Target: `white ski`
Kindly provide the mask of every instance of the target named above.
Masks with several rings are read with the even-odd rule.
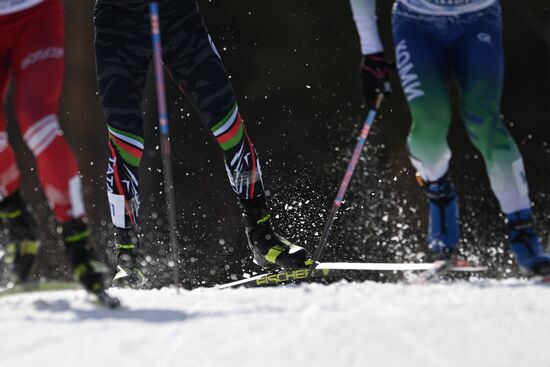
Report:
[[[314,270],[310,268],[296,269],[275,271],[258,275],[228,283],[216,286],[217,289],[221,289],[232,288],[242,286],[263,286],[280,284],[288,282],[319,278],[327,278],[337,273],[353,271],[437,271],[441,266],[440,262],[430,263],[364,263],[328,262],[326,263],[319,263]],[[447,267],[446,271],[478,272],[487,270],[486,266],[470,266],[466,267]]]
[[[433,269],[436,265],[432,263],[354,263],[336,262],[330,263],[321,263],[316,266],[316,269],[321,270],[325,269],[332,270],[354,270],[377,271],[413,271],[426,270]]]

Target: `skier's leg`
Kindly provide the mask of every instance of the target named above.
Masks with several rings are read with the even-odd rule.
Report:
[[[64,24],[62,4],[58,1],[47,1],[23,12],[20,18],[25,20],[10,60],[16,84],[15,95],[15,111],[24,140],[35,157],[42,188],[54,213],[56,220],[62,225],[63,237],[75,276],[90,290],[102,289],[104,268],[95,260],[87,241],[90,233],[83,219],[85,212],[81,189],[81,183],[75,156],[62,134],[57,115],[63,80],[64,58]]]
[[[20,41],[13,51],[11,59],[16,82],[15,95],[15,111],[25,141],[36,159],[40,181],[45,194],[57,220],[61,223],[84,216],[84,207],[80,190],[81,185],[76,161],[73,153],[63,136],[59,123],[57,113],[62,86],[64,68],[63,21],[61,9],[57,15],[54,10],[47,9],[39,12],[36,17],[39,24],[29,25],[20,36]]]
[[[447,174],[451,153],[447,143],[447,136],[451,119],[451,108],[448,95],[449,69],[446,49],[437,35],[439,30],[432,23],[394,14],[393,19],[393,31],[396,48],[397,65],[402,86],[410,108],[413,122],[407,141],[407,145],[411,161],[417,172],[417,177],[428,198],[430,217],[429,223],[428,244],[432,251],[446,256],[456,248],[459,238],[457,197],[455,192],[447,178]]]
[[[19,189],[21,181],[21,175],[17,165],[15,153],[9,142],[7,130],[7,123],[5,115],[5,104],[10,71],[9,70],[7,61],[0,61],[0,203],[6,198],[12,195]]]
[[[530,200],[522,156],[514,140],[503,122],[500,113],[501,94],[503,81],[503,53],[500,8],[496,5],[479,14],[466,24],[466,32],[454,50],[453,59],[454,67],[461,91],[461,112],[471,141],[480,152],[485,162],[492,189],[498,199],[502,211],[508,218],[510,244],[520,266],[525,269],[536,271],[541,267],[550,267],[550,257],[545,254],[532,225]]]
[[[304,266],[306,261],[306,253],[304,249],[291,243],[272,231],[270,220],[270,216],[266,203],[266,196],[262,181],[259,158],[243,123],[232,87],[220,57],[211,40],[194,0],[186,0],[193,6],[180,15],[178,27],[164,26],[163,35],[167,41],[165,53],[167,63],[174,78],[198,111],[202,120],[214,135],[223,151],[227,173],[232,187],[238,198],[242,210],[250,246],[254,253],[256,262],[261,265],[276,264],[281,266],[298,267]],[[163,10],[161,6],[161,20],[163,15]]]
[[[7,125],[4,109],[10,72],[8,58],[2,56],[0,64],[0,219],[7,233],[7,243],[2,245],[7,254],[3,260],[7,263],[18,281],[25,281],[29,275],[39,246],[36,230],[36,224],[30,212],[24,204],[18,191],[21,183],[21,176],[17,165],[15,153],[9,142],[7,130]]]
[[[108,145],[109,155],[106,180],[112,221],[115,228],[115,245],[119,273],[126,273],[132,275],[127,281],[133,285],[142,285],[145,279],[140,269],[142,258],[138,249],[137,231],[139,202],[139,178],[138,171],[144,146],[143,120],[141,106],[143,94],[151,53],[151,40],[149,24],[145,13],[141,13],[123,4],[97,2],[95,10],[95,23],[96,37],[95,42],[97,77],[102,106],[107,125],[109,137]]]
[[[187,97],[197,110],[202,120],[212,132],[223,151],[228,175],[232,187],[240,201],[265,197],[258,157],[253,145],[247,133],[241,117],[234,93],[221,59],[206,29],[201,15],[195,5],[195,0],[186,0],[182,2],[194,5],[191,9],[182,12],[182,19],[179,27],[173,27],[163,26],[163,33],[165,44],[165,58],[173,77]],[[163,16],[163,7],[161,7],[161,20]],[[178,42],[171,42],[176,38]]]
[[[500,107],[503,78],[503,54],[500,21],[494,13],[468,25],[468,31],[457,45],[454,51],[453,58],[454,67],[461,91],[461,112],[470,140],[480,152],[486,164],[491,186],[500,204],[502,211],[506,214],[530,208],[530,203],[522,158],[517,145],[504,124],[500,115]]]

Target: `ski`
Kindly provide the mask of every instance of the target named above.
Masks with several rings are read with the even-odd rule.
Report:
[[[310,268],[293,269],[276,271],[257,275],[247,278],[216,286],[217,289],[223,289],[241,287],[257,287],[268,286],[305,281],[328,279],[344,275],[356,271],[433,271],[442,265],[438,262],[432,263],[362,263],[328,262],[326,263],[319,263],[314,269]],[[456,267],[454,266],[448,266],[445,271],[481,272],[488,269],[482,266]]]
[[[76,282],[62,281],[43,281],[41,282],[32,282],[17,284],[9,288],[0,290],[0,298],[19,294],[30,293],[55,291],[70,290],[77,290],[82,289],[82,285]],[[108,308],[118,308],[121,304],[119,299],[111,295],[106,290],[96,292],[88,291],[86,292],[93,297],[92,303]]]
[[[43,282],[33,282],[19,283],[7,288],[0,290],[0,297],[8,296],[17,294],[26,293],[42,292],[49,291],[72,290],[76,290],[82,288],[80,284],[75,282],[61,281],[45,281]]]
[[[534,284],[541,285],[550,286],[550,275],[545,275],[547,276],[534,276],[531,278],[530,279]]]
[[[439,281],[440,274],[441,275],[448,272],[482,272],[489,269],[485,266],[474,264],[460,258],[455,258],[450,260],[438,260],[433,263],[433,268],[422,271],[418,275],[414,275],[407,280],[407,283],[412,284],[419,284],[430,283]]]

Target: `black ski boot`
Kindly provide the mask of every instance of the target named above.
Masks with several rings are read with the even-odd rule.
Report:
[[[107,266],[98,260],[89,245],[88,239],[90,235],[90,231],[82,219],[76,219],[62,224],[62,229],[63,239],[75,280],[76,279],[81,282],[85,289],[90,292],[96,294],[103,293],[106,287],[105,280],[108,270]]]
[[[133,229],[127,229],[115,228],[114,234],[117,263],[117,272],[114,277],[113,282],[115,286],[123,287],[140,288],[144,286],[147,280],[142,268],[147,264],[143,256],[138,249],[138,237],[136,233]]]
[[[271,267],[276,266],[286,268],[301,268],[312,265],[312,261],[308,257],[305,249],[292,243],[273,231],[270,221],[270,215],[264,198],[256,198],[254,199],[240,202],[240,205],[243,210],[243,219],[249,246],[253,253],[254,257],[254,262],[263,267]]]
[[[37,225],[32,215],[25,205],[19,193],[17,192],[0,203],[0,217],[4,225],[4,234],[7,239],[6,255],[4,261],[8,266],[15,277],[15,282],[20,283],[28,280],[34,261],[40,245],[37,234]]]

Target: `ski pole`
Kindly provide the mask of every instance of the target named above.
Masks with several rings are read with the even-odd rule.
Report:
[[[176,231],[176,221],[175,200],[173,180],[173,174],[171,158],[171,149],[169,133],[168,117],[166,103],[165,84],[164,80],[162,56],[162,49],[160,29],[158,3],[154,1],[150,3],[150,16],[152,36],[153,53],[154,67],[158,105],[159,122],[161,141],[161,154],[162,158],[165,183],[165,192],[167,204],[168,216],[168,220],[170,229],[171,249],[173,268],[173,281],[176,288],[179,284],[178,263],[178,243]]]
[[[370,128],[376,118],[377,112],[383,100],[383,94],[379,94],[376,100],[374,107],[370,109],[364,122],[360,135],[358,139],[351,159],[348,165],[332,207],[329,215],[326,221],[320,242],[313,257],[313,263],[311,268],[314,269],[322,253],[328,242],[328,238],[334,223],[335,218],[351,180],[367,137],[370,131]]]

